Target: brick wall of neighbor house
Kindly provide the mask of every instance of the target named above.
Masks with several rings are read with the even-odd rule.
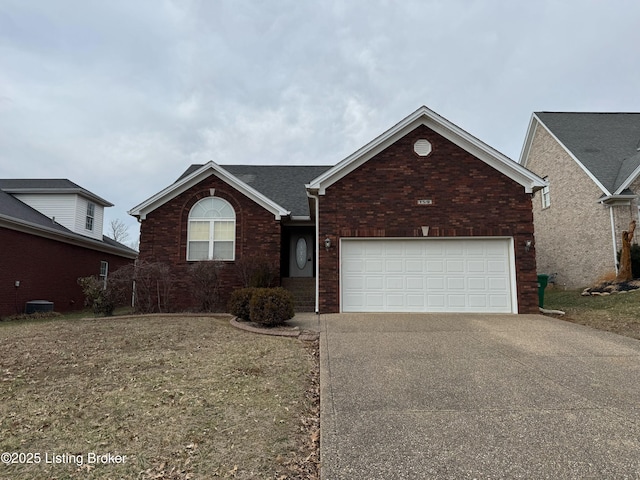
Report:
[[[222,262],[219,311],[225,311],[228,298],[232,291],[243,286],[237,270],[237,263],[240,259],[249,257],[270,259],[274,261],[278,278],[281,236],[279,223],[272,214],[213,175],[209,177],[150,213],[141,224],[140,249],[140,261],[160,262],[170,265],[174,277],[174,281],[169,308],[178,311],[186,311],[198,309],[193,298],[188,268],[193,262],[186,262],[187,244],[187,227],[189,211],[197,201],[210,196],[210,189],[215,189],[215,196],[227,200],[234,208],[236,215],[236,236],[235,261]]]
[[[422,237],[421,225],[430,226],[429,236],[514,236],[519,313],[538,313],[538,307],[535,250],[525,252],[525,240],[533,238],[533,222],[530,195],[525,193],[524,188],[425,126],[420,126],[327,189],[326,195],[320,197],[320,238],[330,237],[336,248],[320,249],[320,310],[324,313],[339,311],[339,237]],[[419,157],[413,151],[413,145],[419,138],[426,138],[432,143],[433,151],[428,157]],[[433,199],[433,206],[417,205],[417,199]]]
[[[64,312],[84,308],[84,297],[76,279],[80,277],[99,275],[102,260],[109,262],[109,271],[113,272],[122,266],[133,262],[133,260],[12,230],[0,227],[0,244],[3,250],[0,272],[0,316],[6,316],[24,312],[26,301],[45,300],[53,302],[55,311]],[[15,287],[15,281],[20,281],[20,287]]]
[[[602,193],[599,188],[543,127],[538,126],[530,150],[527,168],[542,177],[548,176],[550,187],[550,208],[542,209],[541,192],[537,193],[533,199],[533,208],[536,237],[538,272],[543,273],[557,273],[557,284],[569,288],[580,288],[594,284],[599,277],[615,270],[611,233],[609,208],[597,203]]]
[[[541,195],[539,191],[533,200],[533,216],[536,228],[536,238],[538,271],[542,273],[557,273],[556,284],[570,288],[579,288],[591,286],[602,276],[615,271],[615,264],[611,236],[611,220],[609,208],[597,203],[603,192],[543,127],[538,127],[531,146],[527,168],[542,177],[548,176],[551,204],[550,208],[542,209]]]

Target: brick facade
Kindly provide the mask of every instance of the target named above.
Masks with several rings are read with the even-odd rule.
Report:
[[[170,265],[174,280],[171,298],[169,304],[171,309],[183,311],[197,308],[194,302],[188,268],[193,262],[186,261],[188,215],[193,205],[202,199],[211,196],[210,189],[215,189],[214,195],[229,202],[235,210],[236,218],[236,229],[235,262],[225,262],[221,273],[220,310],[224,311],[229,296],[232,291],[243,286],[236,267],[239,260],[248,257],[269,259],[274,260],[279,272],[279,264],[281,245],[281,226],[279,221],[275,220],[274,215],[212,174],[207,178],[151,212],[141,224],[140,251],[140,260],[150,262],[160,262]]]
[[[615,260],[611,232],[610,208],[596,202],[602,194],[601,190],[568,153],[544,128],[540,127],[536,131],[530,150],[527,168],[549,180],[550,206],[543,209],[539,192],[535,198],[533,204],[534,221],[536,226],[536,242],[538,246],[538,268],[541,273],[557,273],[557,285],[569,288],[582,288],[593,285],[599,277],[615,272]],[[626,220],[625,229],[629,226]]]
[[[84,309],[84,296],[77,282],[77,278],[100,274],[101,261],[108,261],[110,273],[134,260],[94,250],[87,248],[0,227],[0,242],[3,252],[1,259],[0,272],[0,316],[7,316],[24,312],[26,301],[45,300],[53,302],[55,311],[64,312]],[[16,281],[20,282],[19,288],[14,286]]]
[[[422,237],[421,225],[430,226],[429,236],[442,237],[506,236],[514,238],[519,313],[538,313],[538,307],[535,250],[525,251],[525,240],[533,240],[534,234],[531,195],[526,193],[523,187],[425,126],[420,126],[329,187],[324,195],[319,197],[320,239],[329,237],[335,247],[328,250],[320,247],[320,312],[324,313],[339,312],[340,273],[339,268],[339,239],[346,237]],[[421,157],[414,153],[413,144],[423,137],[432,143],[432,151],[428,157]],[[417,205],[418,199],[431,199],[433,205]]]

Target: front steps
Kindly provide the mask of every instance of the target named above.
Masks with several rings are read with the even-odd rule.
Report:
[[[315,278],[311,277],[290,277],[288,278],[282,278],[281,283],[282,287],[291,292],[294,299],[295,312],[315,312]]]

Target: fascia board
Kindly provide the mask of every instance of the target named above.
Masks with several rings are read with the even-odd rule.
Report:
[[[530,119],[529,123],[525,137],[525,141],[523,145],[519,159],[519,163],[526,168],[528,163],[529,155],[532,142],[536,132],[539,121],[538,117],[533,113]]]
[[[587,175],[602,191],[606,196],[611,196],[611,193],[584,165],[559,139],[542,121],[538,119],[540,124],[546,131],[562,148],[579,166]]]
[[[424,125],[441,135],[523,186],[526,192],[530,193],[545,186],[546,182],[520,165],[458,127],[429,109],[423,106],[397,124],[317,178],[307,185],[307,189],[317,189],[320,195],[324,195],[328,187],[366,162],[400,138],[420,125]]]
[[[57,188],[7,188],[2,191],[12,194],[30,194],[73,195],[73,194],[81,196],[91,201],[104,207],[111,207],[115,205],[85,189],[81,188],[55,189]]]
[[[208,176],[210,170],[223,181],[242,193],[246,196],[266,209],[274,215],[276,220],[280,220],[284,216],[288,216],[290,212],[266,197],[222,168],[214,162],[210,161],[188,176],[179,181],[167,187],[152,197],[129,211],[130,215],[138,217],[143,220],[145,219],[147,214],[184,192],[198,183]]]
[[[29,222],[20,220],[4,215],[0,215],[0,225],[11,230],[17,231],[56,241],[94,250],[112,254],[127,258],[134,259],[138,257],[137,253],[125,251],[99,241],[73,234],[66,234],[62,232]]]
[[[614,193],[614,195],[618,195],[619,194],[626,189],[637,179],[640,174],[640,164],[627,178]]]

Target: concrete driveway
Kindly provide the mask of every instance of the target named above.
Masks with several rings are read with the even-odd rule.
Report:
[[[342,314],[320,316],[321,386],[321,478],[326,480],[349,479],[466,479],[525,478],[529,479],[640,478],[640,341],[541,316],[533,315],[407,314]]]

